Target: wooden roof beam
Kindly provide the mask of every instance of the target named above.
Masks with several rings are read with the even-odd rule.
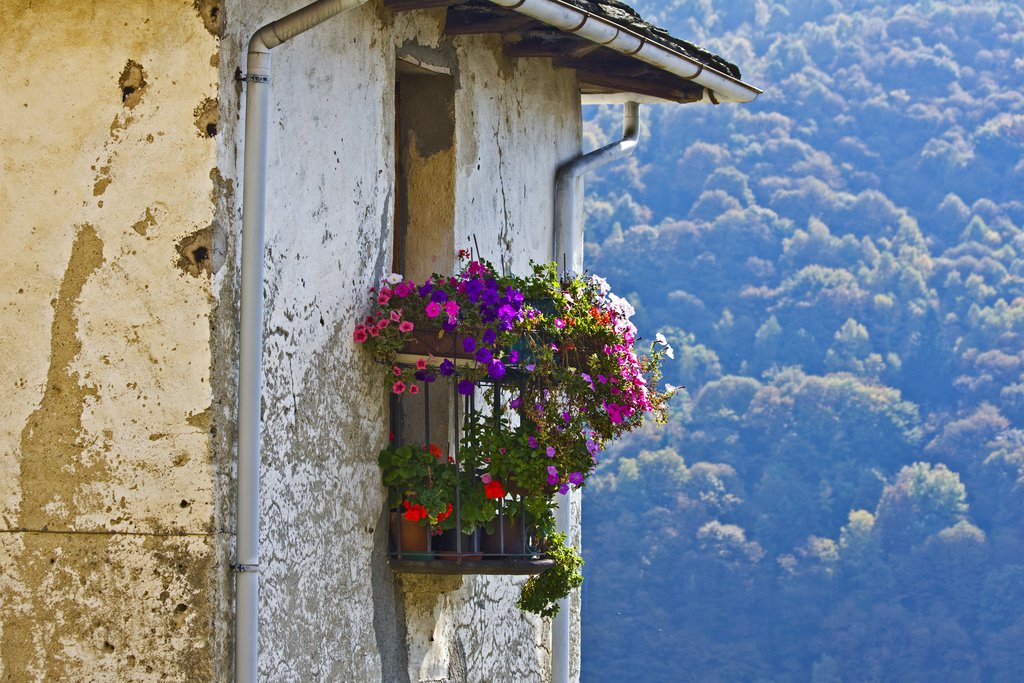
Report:
[[[460,4],[468,0],[384,0],[384,6],[396,12],[400,12],[414,10],[447,7],[457,4]]]
[[[517,32],[530,29],[542,25],[534,19],[518,13],[496,8],[464,7],[454,5],[449,8],[446,16],[445,33],[449,35],[467,35],[493,33],[504,33]],[[430,1],[428,0],[410,0],[414,1]]]

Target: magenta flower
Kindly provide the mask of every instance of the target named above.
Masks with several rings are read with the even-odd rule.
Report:
[[[445,312],[447,313],[449,317],[454,317],[458,315],[460,308],[457,302],[453,300],[450,300],[445,303],[443,307]]]
[[[488,473],[484,473],[480,478],[481,478],[481,482],[485,484],[490,484],[492,480],[492,476]]]
[[[427,304],[425,311],[428,318],[434,318],[440,315],[442,309],[440,304],[436,302],[431,302]]]

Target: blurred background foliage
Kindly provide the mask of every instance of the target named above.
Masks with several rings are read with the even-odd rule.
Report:
[[[669,426],[630,435],[606,456],[585,497],[584,681],[1024,681],[1024,272],[1024,8],[1017,2],[834,0],[674,1],[633,3],[647,18],[740,64],[745,80],[766,89],[750,106],[644,106],[642,144],[635,157],[588,180],[587,266],[633,298],[642,335],[665,331],[677,351],[665,379],[684,386]],[[611,107],[592,110],[585,125],[591,147],[619,134],[619,112]]]

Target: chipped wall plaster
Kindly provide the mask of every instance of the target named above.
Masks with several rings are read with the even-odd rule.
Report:
[[[0,112],[7,152],[0,214],[14,259],[0,264],[2,279],[19,287],[0,290],[0,331],[7,363],[0,376],[14,391],[3,398],[0,426],[0,676],[36,680],[90,676],[115,680],[226,680],[230,674],[233,437],[236,372],[242,85],[235,78],[251,31],[302,4],[283,0],[110,3],[19,0],[10,13],[14,32],[34,39],[0,46],[8,64]],[[580,127],[575,78],[541,60],[509,60],[491,37],[442,38],[442,10],[394,14],[373,0],[368,4],[275,50],[268,184],[263,455],[260,669],[266,680],[547,681],[549,627],[514,608],[522,578],[468,577],[460,580],[397,578],[387,566],[376,453],[386,440],[386,393],[373,366],[351,341],[351,324],[364,313],[366,291],[390,268],[394,206],[394,79],[397,50],[449,71],[455,79],[454,227],[454,247],[466,247],[475,236],[485,256],[520,269],[549,255],[554,168],[578,152]],[[75,107],[56,108],[43,87],[55,69],[68,74],[63,98]]]
[[[386,442],[386,391],[378,371],[352,341],[351,328],[366,312],[367,292],[391,267],[395,192],[394,89],[396,52],[410,54],[455,78],[455,159],[443,162],[454,167],[454,248],[469,246],[474,235],[486,257],[525,269],[529,260],[549,258],[554,174],[558,164],[578,153],[580,134],[578,89],[572,72],[553,69],[545,60],[507,60],[496,40],[484,37],[443,38],[443,10],[393,13],[372,2],[299,37],[274,51],[268,178],[262,512],[260,670],[268,680],[339,680],[520,682],[549,680],[549,626],[514,607],[523,577],[468,577],[459,581],[419,581],[395,576],[386,565],[377,452]],[[249,31],[278,15],[236,3],[228,6],[229,17],[246,16],[246,31],[228,23],[229,42],[242,44]],[[238,127],[228,118],[221,134],[240,140]]]
[[[218,92],[217,70],[210,65],[218,45],[188,2],[147,1],[125,4],[17,0],[4,6],[7,38],[0,47],[4,68],[0,123],[5,148],[0,219],[9,256],[0,266],[0,343],[5,361],[0,371],[5,390],[0,402],[0,674],[4,680],[149,680],[218,677],[227,647],[223,618],[225,601],[212,480],[210,361],[211,278],[208,271],[194,277],[178,265],[177,243],[210,227],[214,214],[209,173],[215,162],[214,142],[196,135],[192,109]]]

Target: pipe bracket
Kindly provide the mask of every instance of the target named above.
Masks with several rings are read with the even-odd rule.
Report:
[[[252,564],[234,563],[230,565],[233,571],[237,573],[259,573],[259,564]]]

